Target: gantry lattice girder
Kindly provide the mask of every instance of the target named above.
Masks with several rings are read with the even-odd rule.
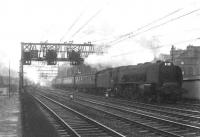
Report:
[[[80,44],[75,44],[71,42],[67,43],[45,43],[47,42],[41,43],[29,43],[21,42],[21,51],[20,70],[20,90],[23,89],[23,66],[26,65],[31,65],[31,63],[32,61],[45,62],[48,64],[46,65],[56,65],[58,61],[59,62],[62,61],[64,62],[68,61],[72,65],[78,65],[83,63],[85,57],[86,57],[90,54],[95,53],[99,53],[101,54],[102,52],[94,48],[94,45],[89,42],[88,43]],[[42,73],[41,72],[41,76],[50,76],[50,74]]]
[[[83,58],[87,57],[90,54],[95,53],[94,47],[95,46],[90,43],[79,44],[67,43],[25,43],[23,42],[21,43],[22,47],[22,54],[24,54],[26,52],[31,52],[31,60],[34,61],[46,61],[47,52],[50,51],[55,51],[57,55],[56,61],[70,61],[69,57],[69,53],[73,51],[80,53],[80,57]],[[24,58],[24,55],[23,56]]]

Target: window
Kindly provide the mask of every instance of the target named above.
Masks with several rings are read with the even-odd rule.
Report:
[[[171,63],[167,62],[166,61],[165,66],[171,66]]]
[[[188,67],[188,75],[193,75],[193,68],[192,67]]]
[[[200,68],[196,68],[196,74],[199,75],[200,73]]]
[[[184,65],[184,63],[185,62],[181,61],[181,65]]]

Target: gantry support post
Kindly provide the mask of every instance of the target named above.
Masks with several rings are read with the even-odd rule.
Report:
[[[24,88],[24,83],[23,85],[24,82],[23,81],[24,77],[23,79],[24,75],[23,68],[23,60],[24,62],[23,53],[23,44],[21,44],[21,55],[20,66],[19,70],[20,68],[19,73],[19,78],[20,76],[19,85],[19,92],[23,92]]]

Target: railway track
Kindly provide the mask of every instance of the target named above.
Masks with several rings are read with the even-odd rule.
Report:
[[[82,137],[93,137],[98,136],[105,137],[124,137],[123,135],[109,128],[90,118],[58,102],[54,100],[44,96],[40,97],[34,97],[50,114],[59,121],[55,123],[59,123],[65,128],[64,131],[62,129],[62,134],[63,136]],[[64,135],[63,131],[67,133]]]
[[[82,98],[80,97],[84,98],[88,98],[88,100],[91,100],[91,96],[92,98],[94,100],[100,100],[104,102],[109,102],[113,104],[117,104],[118,106],[122,106],[129,107],[126,109],[132,109],[135,111],[139,110],[140,111],[144,113],[147,112],[147,113],[151,113],[155,115],[161,115],[165,117],[166,118],[171,119],[169,118],[176,120],[177,122],[181,122],[185,124],[190,124],[196,126],[200,126],[200,111],[184,109],[173,107],[166,106],[162,106],[150,104],[141,103],[137,102],[130,102],[122,100],[116,99],[109,100],[104,98],[101,98],[96,96],[92,96],[90,94],[90,98],[87,96],[83,94],[79,94],[78,96],[75,96],[80,99]]]
[[[41,111],[42,111],[42,112],[46,117],[50,123],[51,124],[52,124],[57,132],[57,134],[61,137],[69,137],[73,135],[74,134],[70,134],[70,129],[66,129],[65,125],[63,124],[65,123],[61,123],[63,122],[59,120],[56,116],[52,115],[51,111],[50,113],[49,111],[46,107],[45,109],[44,106],[39,106]]]
[[[178,102],[178,104],[180,108],[184,108],[191,109],[195,111],[200,111],[200,103],[195,103],[191,101],[192,102],[188,101],[185,102],[181,101],[183,102]]]
[[[78,103],[86,105],[86,106],[111,115],[114,115],[123,121],[125,121],[129,120],[129,123],[134,124],[138,126],[140,126],[141,131],[144,132],[148,133],[149,135],[154,134],[153,136],[180,136],[178,137],[186,136],[190,137],[193,136],[195,137],[200,135],[200,128],[196,126],[193,126],[175,121],[170,120],[165,118],[166,119],[164,119],[160,117],[151,115],[140,111],[140,112],[133,110],[131,112],[130,108],[124,108],[110,104],[104,103],[103,102],[91,101],[91,99],[87,99],[87,101],[83,100],[80,102],[76,102]],[[79,100],[80,101],[80,97]]]
[[[112,98],[111,97],[111,101],[115,103],[118,102],[125,104],[130,104],[148,107],[155,108],[160,108],[164,109],[168,111],[170,108],[170,110],[179,111],[191,113],[195,112],[200,113],[200,104],[195,103],[189,104],[191,103],[186,103],[170,104],[158,104],[160,105],[154,104],[150,104],[134,101],[129,101],[124,99]],[[105,97],[99,96],[98,97],[95,95],[87,94],[88,97],[96,99],[96,98],[100,99],[105,100]],[[79,93],[78,96],[83,96],[85,97],[86,95],[82,93]],[[61,91],[62,93],[65,92],[66,94],[66,91]]]
[[[111,106],[115,108],[119,108],[123,110],[126,110],[131,112],[135,111],[136,112],[145,114],[155,116],[159,116],[160,118],[164,118],[168,120],[175,121],[179,123],[187,124],[191,126],[195,126],[200,128],[200,113],[196,112],[190,112],[182,110],[178,110],[174,109],[170,110],[171,109],[166,110],[166,107],[164,110],[162,107],[158,107],[158,106],[154,108],[153,107],[149,108],[150,107],[145,107],[145,105],[142,106],[121,104],[114,105],[113,103],[106,103],[101,101],[97,101],[92,99],[87,99],[87,102],[95,103],[99,105],[105,104],[103,105],[107,106]],[[84,101],[85,101],[85,98],[81,97],[77,97],[79,100]]]
[[[199,112],[200,114],[200,103],[198,103],[194,102],[194,103],[191,101],[187,102],[189,101],[183,102],[178,102],[174,107],[174,104],[170,105],[171,104],[164,104],[160,105],[152,104],[148,104],[135,101],[130,101],[123,99],[113,98],[110,100],[116,103],[117,102],[124,102],[124,104],[129,104],[144,105],[148,107],[162,107],[162,108],[167,110],[168,112],[169,108],[171,110],[177,111],[181,110],[180,111],[188,113],[193,112]],[[104,99],[106,98],[102,96],[98,96],[98,97],[95,95],[89,94],[85,94],[88,96],[91,98],[97,99],[96,98],[100,99]],[[48,90],[53,91],[55,90],[65,94],[67,93],[69,94],[73,92],[67,91],[66,91],[58,89],[50,89]],[[83,93],[78,93],[79,96],[84,96],[86,95]]]

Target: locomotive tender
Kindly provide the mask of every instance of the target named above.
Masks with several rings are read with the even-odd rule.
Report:
[[[124,66],[112,68],[105,69],[92,74],[77,74],[71,77],[56,79],[53,84],[55,87],[67,89],[74,88],[78,89],[80,91],[91,92],[97,94],[103,94],[107,93],[110,96],[116,96],[126,98],[146,101],[150,102],[151,101],[159,102],[166,101],[176,101],[180,99],[183,91],[181,87],[183,78],[181,68],[172,64],[174,63],[157,61],[156,63],[147,63],[135,65]]]

